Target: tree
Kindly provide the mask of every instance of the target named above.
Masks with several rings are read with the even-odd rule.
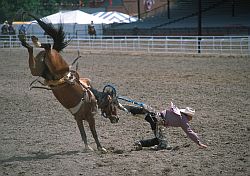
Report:
[[[59,5],[57,5],[61,2],[57,0],[49,0],[45,5],[46,0],[0,0],[0,21],[2,24],[5,20],[12,21],[24,21],[31,20],[30,17],[26,16],[22,20],[22,12],[26,11],[27,12],[31,12],[31,13],[36,15],[36,16],[40,17],[52,14],[53,13],[58,12],[59,8]]]

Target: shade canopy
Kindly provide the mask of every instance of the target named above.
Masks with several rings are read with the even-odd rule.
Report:
[[[133,17],[123,13],[112,11],[110,12],[98,12],[91,14],[94,16],[102,19],[106,21],[105,25],[106,24],[115,23],[128,23],[137,21],[137,18],[135,17]]]
[[[83,24],[90,24],[91,20],[92,22],[93,20],[94,24],[100,24],[108,22],[106,20],[81,11],[79,10],[76,10],[72,11],[64,11],[66,12],[61,11],[57,13],[41,18],[47,20],[53,24],[57,24],[61,23],[66,24],[64,23]]]

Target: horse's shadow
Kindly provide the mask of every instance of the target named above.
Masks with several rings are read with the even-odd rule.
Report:
[[[55,156],[62,156],[73,155],[84,152],[82,151],[69,151],[65,152],[51,153],[50,154],[48,153],[43,152],[39,151],[37,152],[32,152],[32,155],[28,156],[14,156],[7,159],[1,160],[0,159],[0,164],[12,162],[19,161],[29,161],[40,160],[47,159],[51,158]]]

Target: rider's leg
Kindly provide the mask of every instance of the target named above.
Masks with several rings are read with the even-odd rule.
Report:
[[[159,143],[158,137],[157,139],[156,137],[151,139],[142,140],[138,141],[141,143],[142,147],[150,147],[156,145],[160,144]]]
[[[145,120],[150,123],[151,128],[155,136],[155,138],[150,140],[140,141],[142,145],[142,148],[145,144],[145,147],[157,145],[156,148],[157,150],[166,149],[171,149],[171,148],[168,144],[168,142],[163,133],[163,126],[160,126],[160,128],[157,124],[157,120],[155,116],[155,114],[149,113],[145,116]]]
[[[156,137],[158,140],[158,144],[155,145],[153,149],[158,150],[166,149],[169,150],[173,148],[169,145],[164,133],[164,129],[163,128],[165,127],[161,126],[158,126],[158,124],[155,132]]]
[[[159,144],[159,142],[157,138],[155,137],[156,138],[148,139],[144,140],[136,141],[134,145],[135,145],[136,148],[134,149],[138,150],[142,150],[142,147],[151,147]]]
[[[156,134],[155,135],[156,128],[157,118],[156,120],[155,115],[151,114],[152,113],[147,113],[145,117],[145,120],[150,123],[151,128],[154,132],[155,136]]]

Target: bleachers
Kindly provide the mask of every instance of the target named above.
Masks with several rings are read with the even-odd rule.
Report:
[[[171,6],[170,13],[170,19],[168,18],[167,11],[154,16],[148,17],[140,21],[133,23],[113,26],[109,29],[123,30],[128,30],[134,28],[142,29],[150,31],[154,30],[169,29],[175,29],[187,28],[185,29],[197,28],[198,15],[198,7],[197,0],[177,0],[176,3]],[[234,1],[234,11],[233,9],[232,0],[207,0],[202,2],[202,24],[203,28],[232,28],[241,27],[250,28],[250,1],[240,0]]]

